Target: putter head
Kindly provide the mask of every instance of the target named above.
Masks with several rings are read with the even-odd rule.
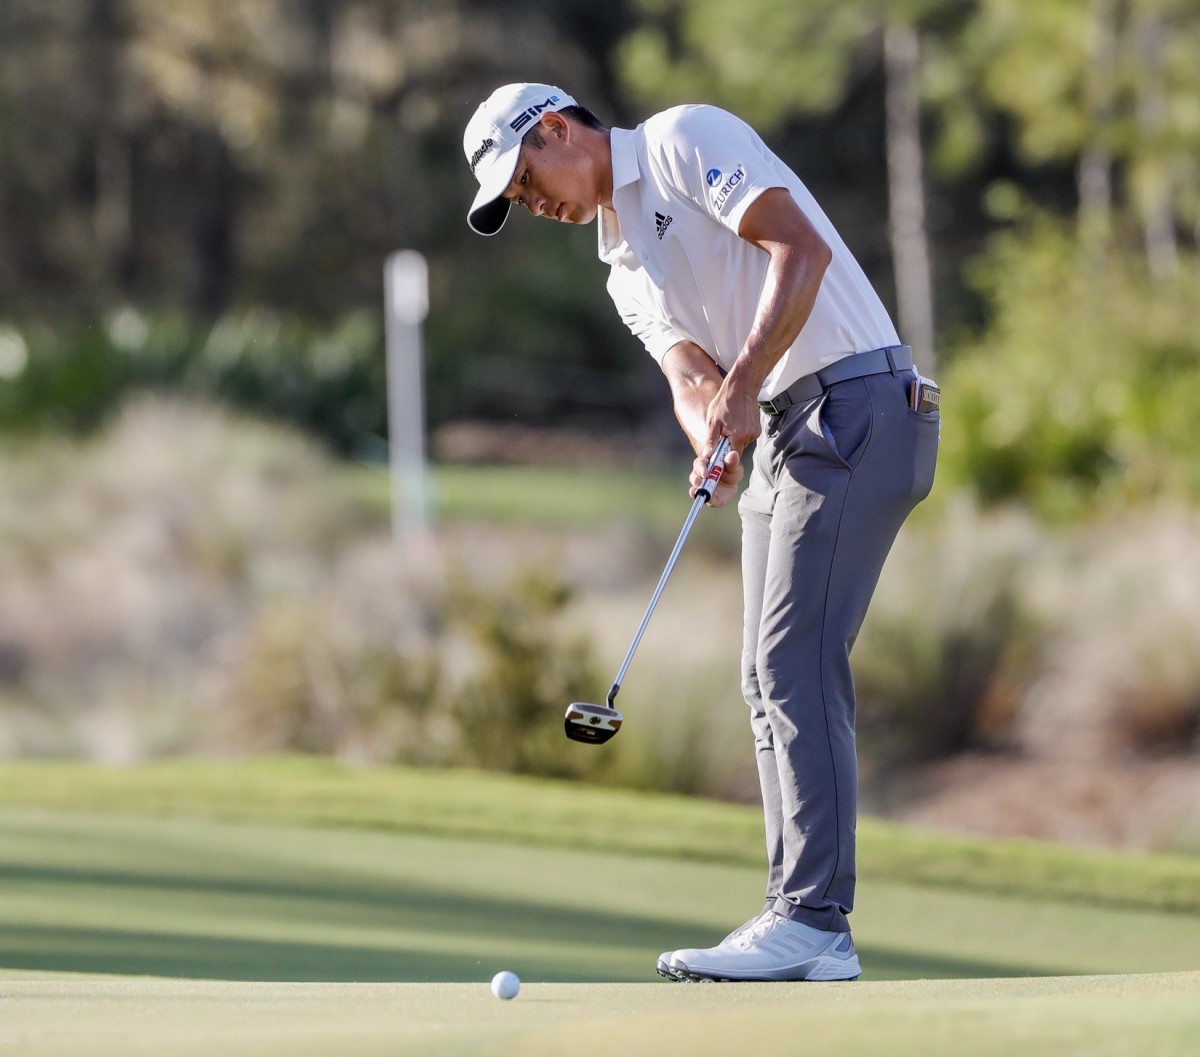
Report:
[[[601,744],[612,738],[619,730],[623,721],[622,713],[610,707],[580,702],[573,702],[566,711],[564,725],[565,734],[569,739],[592,744]]]

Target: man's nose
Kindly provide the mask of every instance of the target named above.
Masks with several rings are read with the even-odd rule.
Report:
[[[533,216],[538,217],[544,215],[546,204],[546,199],[542,196],[529,196],[526,200],[529,210]]]

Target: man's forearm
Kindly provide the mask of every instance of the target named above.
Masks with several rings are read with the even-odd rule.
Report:
[[[765,193],[747,212],[738,232],[768,254],[769,261],[754,320],[737,359],[726,378],[726,388],[756,396],[764,381],[796,339],[812,312],[825,271],[831,259],[831,250],[785,191],[775,190]]]
[[[819,249],[774,247],[752,329],[727,377],[726,385],[756,396],[767,377],[796,339],[812,312],[827,262]]]
[[[715,445],[710,445],[711,406],[722,385],[721,375],[714,362],[700,347],[689,341],[682,341],[669,350],[663,361],[663,368],[671,388],[675,413],[697,456],[689,479],[694,494],[707,472],[707,462]],[[727,455],[721,477],[709,502],[714,507],[719,507],[736,497],[739,484],[744,474],[740,454],[745,441],[730,435],[730,440],[735,443],[735,449]]]
[[[682,342],[668,352],[662,365],[671,389],[676,418],[697,455],[703,454],[707,435],[707,416],[709,405],[721,387],[721,376],[711,358],[698,346],[690,342]]]

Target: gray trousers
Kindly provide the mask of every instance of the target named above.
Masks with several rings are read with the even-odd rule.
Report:
[[[881,374],[836,383],[815,399],[767,419],[754,456],[751,479],[740,500],[745,614],[742,685],[750,712],[764,807],[768,861],[767,906],[786,916],[823,930],[848,931],[856,878],[857,763],[855,741],[855,695],[848,658],[889,550],[905,518],[932,487],[940,428],[938,413],[921,414],[908,408],[907,391],[913,373]]]

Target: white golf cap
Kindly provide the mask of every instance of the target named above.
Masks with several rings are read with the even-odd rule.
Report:
[[[515,83],[500,87],[479,107],[467,125],[464,135],[464,152],[472,171],[480,186],[467,217],[469,226],[480,235],[494,235],[504,224],[511,203],[502,197],[512,181],[523,137],[545,112],[554,112],[577,105],[575,100],[561,89],[546,84]]]

